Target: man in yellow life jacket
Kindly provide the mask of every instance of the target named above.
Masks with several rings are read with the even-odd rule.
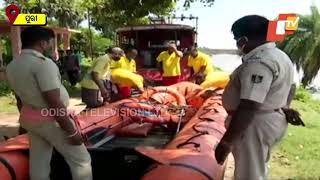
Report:
[[[110,95],[107,89],[104,82],[110,80],[110,64],[111,59],[116,60],[120,60],[121,56],[121,49],[119,48],[112,48],[111,52],[104,55],[96,59],[93,63],[91,68],[80,83],[82,87],[81,93],[82,95],[82,101],[86,104],[88,108],[93,108],[101,106],[104,102],[110,98]]]
[[[207,55],[199,51],[198,50],[196,46],[192,46],[188,48],[189,55],[188,60],[188,64],[187,64],[191,69],[192,75],[190,78],[190,80],[197,83],[197,84],[201,84],[205,79],[207,75],[214,71],[213,68],[212,64],[210,61],[210,57]]]
[[[121,67],[122,68],[126,69],[132,72],[136,73],[136,64],[135,59],[138,53],[138,52],[135,48],[130,46],[131,47],[127,47],[124,52],[125,52],[125,56],[122,57],[120,61]]]
[[[113,67],[126,69],[128,71],[136,73],[136,64],[135,59],[138,53],[136,49],[134,47],[130,46],[129,46],[125,48],[124,52],[125,54],[119,61],[115,62]],[[119,94],[120,94],[122,98],[126,98],[131,97],[131,87],[127,86],[123,86],[119,85]]]
[[[167,45],[169,50],[161,52],[157,58],[157,62],[158,62],[160,67],[161,67],[163,79],[163,85],[167,86],[175,84],[179,82],[180,82],[181,71],[180,66],[180,61],[183,56],[183,53],[180,51],[178,51],[176,45],[174,41],[170,41]]]

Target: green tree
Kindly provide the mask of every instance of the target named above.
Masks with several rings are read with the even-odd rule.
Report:
[[[14,3],[17,3],[23,13],[45,13],[48,15],[48,19],[49,23],[63,27],[78,28],[80,23],[85,19],[86,15],[86,8],[81,6],[83,1],[86,1],[84,0],[27,0],[29,1],[23,0],[19,0]],[[9,1],[5,2],[8,6],[9,2]]]
[[[152,14],[157,16],[164,17],[169,15],[175,9],[176,5],[179,0],[166,0],[157,1],[153,0],[130,0],[132,1],[124,0],[89,0],[87,1],[83,1],[83,7],[90,9],[90,13],[92,25],[109,37],[112,37],[114,32],[116,28],[126,25],[139,24],[145,24],[150,22],[148,16]],[[190,7],[192,3],[199,1],[205,4],[211,6],[215,0],[180,0],[184,2],[184,6],[186,9]]]
[[[175,7],[175,3],[171,0],[153,1],[155,0],[134,0],[130,1],[124,0],[93,0],[89,1],[85,1],[83,5],[90,9],[91,23],[97,29],[102,31],[105,35],[111,36],[115,29],[121,26],[135,24],[144,24],[149,22],[148,18],[148,15],[153,14],[160,16],[164,16],[169,14]]]
[[[90,33],[88,28],[81,28],[81,32],[83,33],[73,34],[75,35],[71,36],[71,48],[74,49],[78,49],[84,52],[86,56],[90,56],[91,55],[90,52],[91,47],[90,46],[90,37]],[[103,35],[103,34],[98,32],[94,30],[91,31],[92,39],[92,43],[93,55],[96,56],[100,54],[103,54],[107,48],[108,47],[112,45],[114,45],[112,40],[104,36]]]
[[[184,7],[186,8],[190,8],[191,4],[195,2],[200,1],[198,0],[185,0],[184,3]],[[209,6],[210,7],[213,5],[215,0],[200,0],[201,1],[199,2],[204,3],[205,6]],[[175,2],[177,1],[179,0],[175,0]]]
[[[279,43],[278,44],[279,48],[285,51],[296,65],[298,70],[301,68],[304,73],[302,80],[302,84],[305,86],[312,82],[314,78],[318,73],[320,67],[320,63],[319,59],[320,55],[320,16],[318,8],[312,5],[311,10],[311,15],[300,15],[299,25],[299,29],[293,35],[287,36],[285,40]]]
[[[163,0],[159,1],[153,0],[27,0],[16,0],[23,12],[40,13],[48,13],[48,21],[50,25],[58,25],[62,27],[78,28],[81,21],[88,18],[87,13],[89,9],[91,17],[91,24],[97,29],[102,31],[107,37],[114,37],[114,30],[120,26],[135,24],[145,24],[149,22],[148,16],[151,14],[158,16],[167,16],[174,10],[178,1],[182,1],[185,8],[189,8],[193,2],[200,2],[210,6],[213,4],[214,0]]]

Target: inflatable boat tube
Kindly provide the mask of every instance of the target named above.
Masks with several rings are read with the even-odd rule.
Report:
[[[12,151],[8,152],[1,152],[0,155],[0,179],[3,180],[24,180],[29,179],[29,169],[29,161],[27,156],[25,155],[20,151]]]
[[[156,162],[142,178],[142,180],[164,180],[162,179],[171,180],[183,179],[198,180],[222,180],[224,173],[224,165],[222,166],[217,163],[214,154],[215,147],[222,137],[225,131],[224,122],[227,114],[221,104],[221,101],[215,97],[211,97],[206,100],[194,117],[189,121],[175,139],[168,144],[165,149],[150,149],[142,147],[135,148],[137,151],[155,160]]]
[[[141,98],[147,100],[152,99],[162,104],[164,104],[164,102],[161,102],[162,100],[156,97],[159,97],[154,95],[161,93],[163,97],[164,94],[163,93],[169,94],[171,96],[167,96],[166,99],[170,99],[168,98],[173,97],[176,99],[172,100],[165,100],[168,101],[177,102],[177,105],[186,105],[186,101],[184,96],[181,94],[174,88],[169,87],[165,86],[158,86],[160,87],[156,87],[146,90],[141,96]]]

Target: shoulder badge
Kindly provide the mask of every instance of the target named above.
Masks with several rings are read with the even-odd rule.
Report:
[[[255,74],[253,76],[252,74],[251,81],[256,84],[257,84],[262,82],[263,78],[263,76]]]

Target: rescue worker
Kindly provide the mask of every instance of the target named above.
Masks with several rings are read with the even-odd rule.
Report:
[[[235,180],[263,180],[267,179],[267,166],[273,146],[281,140],[285,134],[289,120],[289,115],[287,118],[283,107],[289,107],[295,90],[295,87],[293,79],[294,75],[293,65],[289,57],[282,51],[277,48],[274,42],[266,42],[269,21],[263,17],[255,15],[251,15],[238,19],[232,26],[232,31],[238,48],[242,55],[243,63],[232,73],[230,81],[223,93],[223,106],[227,111],[231,120],[226,132],[215,150],[215,156],[218,163],[223,164],[229,152],[233,153],[235,160]]]
[[[209,73],[213,72],[213,67],[211,62],[209,56],[199,51],[198,50],[196,46],[192,46],[188,48],[188,55],[189,53],[188,60],[188,64],[187,64],[191,69],[192,75],[190,78],[190,79],[192,82],[196,82],[196,84],[201,84]]]
[[[136,49],[133,47],[129,46],[125,48],[124,53],[125,51],[125,56],[122,57],[119,62],[120,67],[118,68],[121,68],[129,70],[131,72],[137,73],[136,72],[136,64],[135,59],[138,53]],[[119,87],[119,94],[123,97],[121,98],[126,98],[131,97],[131,87],[124,86],[120,86],[122,87]]]
[[[129,46],[125,48],[125,56],[122,57],[122,59],[123,59],[121,63],[122,63],[121,69],[122,68],[124,68],[132,72],[136,73],[136,63],[135,59],[137,56],[138,52],[134,47],[130,46]]]
[[[124,52],[121,48],[117,47],[113,48],[112,47],[112,51],[113,51],[117,52],[118,56],[116,58],[112,58],[111,56],[110,63],[110,70],[116,69],[117,68],[121,68],[122,64],[123,66],[122,60],[124,56]]]
[[[109,81],[110,79],[110,64],[111,59],[113,59],[120,60],[121,56],[121,50],[118,48],[112,48],[111,52],[104,55],[96,59],[93,63],[91,68],[80,83],[82,88],[81,87],[81,92],[82,100],[87,106],[87,108],[95,108],[103,105],[104,103],[105,102],[110,100],[110,91],[108,92],[105,81]]]
[[[53,146],[59,153],[61,153],[68,164],[72,173],[73,179],[80,180],[92,180],[91,159],[89,154],[83,143],[83,139],[76,127],[74,122],[67,113],[67,107],[69,103],[69,96],[64,86],[62,85],[59,70],[55,64],[48,58],[44,56],[45,52],[52,48],[54,33],[52,30],[36,26],[24,29],[21,34],[22,48],[21,54],[7,65],[7,75],[10,85],[17,97],[21,102],[22,106],[20,112],[20,116],[19,121],[22,127],[27,129],[30,143],[30,180],[49,180],[50,168],[50,162],[53,150]]]
[[[161,67],[163,79],[163,85],[167,86],[175,84],[179,82],[180,82],[181,71],[180,66],[180,61],[183,56],[183,54],[182,52],[177,50],[177,47],[174,41],[170,41],[167,45],[168,48],[167,51],[165,51],[161,52],[157,58],[157,60],[159,67]]]

